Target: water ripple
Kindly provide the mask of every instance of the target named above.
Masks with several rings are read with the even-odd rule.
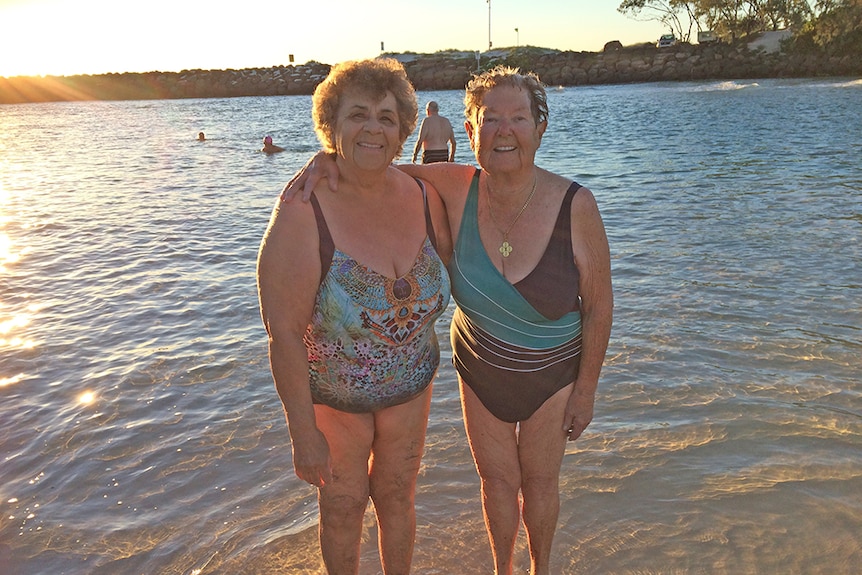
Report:
[[[848,573],[860,560],[862,465],[859,358],[862,353],[862,259],[858,113],[862,106],[862,81],[852,79],[704,82],[570,88],[550,92],[551,119],[537,162],[594,190],[611,243],[616,302],[615,324],[591,426],[566,452],[561,477],[561,512],[552,568],[562,573]],[[256,299],[255,257],[276,193],[315,149],[308,96],[212,100],[66,103],[0,107],[0,470],[0,567],[13,575],[44,573],[319,573],[316,494],[293,474],[287,427],[271,379]],[[465,437],[447,332],[452,307],[437,326],[443,359],[435,387],[425,455],[417,489],[416,572],[428,575],[487,571],[491,562],[479,500],[479,487]],[[361,575],[378,573],[376,525],[368,513],[363,534]],[[461,93],[421,92],[419,100],[436,99],[450,119],[459,116]],[[287,145],[287,152],[268,158],[256,150],[264,132]],[[516,571],[529,569],[528,552],[521,537],[516,552]],[[457,161],[474,163],[465,139],[459,142]]]

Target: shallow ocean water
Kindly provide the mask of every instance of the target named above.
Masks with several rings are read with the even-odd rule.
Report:
[[[862,198],[862,80],[840,78],[549,88],[551,122],[536,163],[590,187],[600,204],[611,245],[616,305],[614,327],[592,425],[568,450],[562,469],[562,507],[554,551],[554,568],[561,574],[853,573],[862,560],[862,270]],[[310,122],[310,96],[176,101],[90,102],[0,106],[0,574],[320,573],[315,492],[293,475],[287,430],[270,377],[253,280],[256,252],[276,194],[318,146]],[[418,530],[414,564],[415,574],[492,573],[476,476],[466,444],[446,331],[451,308],[437,326],[443,350],[417,495]],[[420,109],[432,97],[457,128],[459,162],[473,162],[461,125],[461,92],[419,92]],[[380,573],[373,516],[367,513],[361,575]],[[257,151],[266,133],[288,151],[269,157]],[[516,572],[527,572],[530,563],[520,537]]]

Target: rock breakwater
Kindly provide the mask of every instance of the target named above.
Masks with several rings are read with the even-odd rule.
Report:
[[[562,86],[667,81],[835,76],[862,76],[862,59],[850,56],[834,57],[815,54],[772,52],[751,48],[746,44],[683,44],[659,49],[652,45],[625,47],[611,41],[602,52],[561,51],[531,47],[514,48],[478,54],[474,52],[440,52],[433,54],[406,54],[388,55],[400,59],[417,90],[461,89],[477,70],[505,64],[536,72],[546,84]],[[0,100],[1,104],[77,100],[112,100],[232,97],[245,96],[309,95],[330,71],[330,65],[311,61],[304,65],[237,70],[190,70],[179,72],[160,72],[65,76],[0,78]]]

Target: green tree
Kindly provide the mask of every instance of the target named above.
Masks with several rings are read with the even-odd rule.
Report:
[[[707,29],[713,31],[717,37],[732,41],[736,40],[741,27],[740,20],[741,8],[743,4],[742,0],[697,0],[697,13],[699,21],[704,21]]]
[[[638,20],[649,21],[659,21],[669,29],[678,38],[684,42],[689,42],[692,28],[696,26],[697,20],[694,11],[694,4],[688,0],[623,0],[617,10]]]
[[[752,12],[753,22],[758,28],[754,31],[775,30],[790,28],[799,28],[811,19],[812,13],[811,8],[806,0],[759,0],[752,3]]]
[[[665,24],[684,40],[688,40],[692,28],[712,30],[718,37],[731,41],[759,32],[787,28],[799,29],[811,20],[813,12],[807,0],[623,0],[617,10],[638,19],[657,20]],[[849,3],[859,4],[860,0],[817,0],[822,11],[834,11],[836,4]]]
[[[818,0],[814,9],[817,16],[804,25],[794,39],[794,44],[797,49],[812,49],[838,55],[847,55],[862,56],[862,0]]]

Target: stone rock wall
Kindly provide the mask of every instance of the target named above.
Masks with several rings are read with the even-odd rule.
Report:
[[[61,77],[28,77],[0,78],[0,104],[76,100],[113,100],[211,98],[311,94],[315,88],[329,73],[330,65],[313,62],[298,66],[283,66],[261,69],[225,70],[194,70],[178,72],[160,72],[88,75]]]
[[[723,44],[683,44],[659,49],[652,45],[624,47],[610,41],[603,52],[571,52],[526,47],[480,54],[478,58],[474,52],[445,52],[422,55],[394,55],[402,62],[417,90],[439,90],[462,89],[479,67],[486,69],[498,64],[504,64],[535,72],[548,85],[561,86],[666,81],[834,76],[862,76],[862,57],[833,57],[752,50],[745,44],[734,46]],[[204,98],[248,96],[309,95],[330,71],[330,65],[310,62],[303,65],[241,70],[195,70],[172,73],[155,72],[55,77],[26,77],[0,78],[0,104],[73,100],[106,100]]]

